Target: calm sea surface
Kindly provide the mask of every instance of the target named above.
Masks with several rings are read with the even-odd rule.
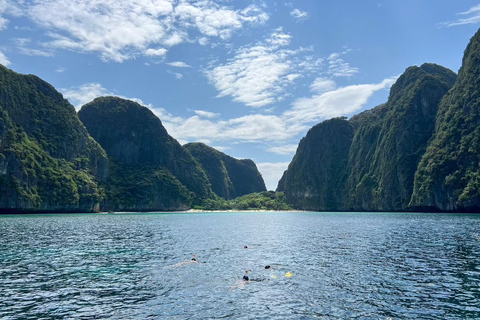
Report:
[[[0,319],[9,319],[480,319],[480,215],[373,213],[191,213],[185,214],[117,214],[0,216]],[[200,263],[181,264],[191,259],[194,253]],[[246,284],[241,279],[247,269],[251,280]],[[286,272],[291,272],[293,277],[285,277]],[[265,264],[273,267],[266,271]]]

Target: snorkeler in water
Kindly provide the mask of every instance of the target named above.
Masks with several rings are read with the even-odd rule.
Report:
[[[245,275],[243,276],[243,280],[248,281],[249,281],[248,273],[248,269],[246,272],[245,270]]]
[[[244,245],[244,248],[247,249],[249,247],[246,245]]]
[[[196,262],[197,260],[196,261],[196,256],[195,254],[191,260]]]

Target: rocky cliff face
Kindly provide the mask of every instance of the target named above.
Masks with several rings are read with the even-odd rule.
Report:
[[[242,160],[238,160],[208,146],[202,143],[189,143],[184,146],[201,165],[205,171],[212,186],[212,190],[219,196],[225,199],[232,199],[250,193],[267,191],[262,177],[253,161],[246,159]]]
[[[18,74],[0,65],[0,212],[35,212],[39,211],[86,212],[98,210],[98,206],[103,197],[103,191],[96,183],[107,176],[107,161],[105,152],[90,136],[78,118],[73,107],[52,86],[35,76]]]
[[[313,127],[301,142],[284,179],[284,188],[287,201],[295,207],[310,210],[335,210],[398,211],[407,209],[412,194],[415,171],[433,133],[438,106],[441,99],[454,83],[457,76],[451,71],[435,64],[425,64],[420,67],[409,67],[392,87],[387,103],[353,117],[348,121],[344,119],[332,119]]]
[[[337,210],[341,204],[347,177],[347,170],[348,156],[354,133],[353,126],[344,118],[335,118],[319,124],[310,129],[305,138],[300,141],[297,152],[289,166],[284,180],[284,192],[288,203],[294,207],[306,210]]]
[[[167,133],[160,120],[149,109],[131,101],[115,97],[98,98],[82,107],[79,113],[80,118],[92,136],[106,151],[111,163],[112,171],[106,184],[107,200],[104,204],[106,210],[182,210],[190,207],[195,201],[210,197],[211,193],[210,183],[201,167],[181,145]]]
[[[426,149],[428,141],[433,133],[438,106],[441,99],[454,84],[456,76],[453,72],[443,67],[432,64],[425,64],[420,67],[409,67],[392,87],[388,101],[385,105],[376,108],[362,119],[351,119],[358,122],[355,136],[351,148],[349,165],[351,169],[348,182],[349,198],[345,202],[345,209],[391,211],[403,210],[407,208],[412,194],[414,177],[417,166]]]
[[[480,211],[480,205],[480,52],[480,31],[476,32],[465,51],[462,66],[459,72],[456,84],[443,98],[438,111],[434,136],[419,165],[415,178],[414,190],[410,205],[415,208],[434,210]]]

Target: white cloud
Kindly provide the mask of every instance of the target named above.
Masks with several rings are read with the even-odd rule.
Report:
[[[183,0],[70,0],[39,0],[35,1],[20,1],[17,5],[19,12],[47,31],[46,35],[51,39],[43,44],[56,49],[63,49],[81,52],[94,52],[99,53],[102,59],[120,62],[142,55],[160,55],[159,47],[168,47],[188,41],[190,29],[202,33],[203,37],[218,37],[222,39],[227,39],[236,31],[250,25],[252,26],[265,23],[269,17],[264,11],[255,5],[251,5],[243,9],[236,10],[229,6],[210,0],[187,1]],[[6,27],[6,19],[2,16],[10,2],[6,0],[1,0],[0,5],[0,29]],[[206,43],[208,39],[200,42]]]
[[[457,14],[459,15],[468,15],[474,13],[480,12],[480,5],[477,5],[471,8],[467,11],[465,12],[461,12]]]
[[[7,14],[11,16],[19,16],[23,15],[19,7],[13,2],[9,0],[0,0],[0,31],[6,29],[8,25],[9,22],[10,21],[1,15]]]
[[[163,56],[167,53],[167,49],[163,48],[155,49],[150,48],[145,51],[145,55],[150,56],[154,56],[159,57]]]
[[[175,13],[183,26],[187,28],[194,27],[204,35],[212,37],[219,37],[223,39],[228,39],[234,31],[243,28],[243,23],[260,24],[265,23],[270,17],[258,7],[253,4],[242,10],[235,11],[227,7],[222,6],[210,0],[205,1],[188,2],[184,1],[180,2],[175,8]]]
[[[192,67],[184,62],[179,61],[175,61],[173,62],[168,63],[166,64],[174,67],[184,68],[187,68]]]
[[[284,172],[287,168],[290,162],[286,162],[270,163],[267,162],[263,163],[256,163],[258,169],[262,175],[268,190],[276,190],[278,183]]]
[[[288,74],[286,77],[288,81],[292,82],[298,78],[301,77],[301,74],[295,73],[291,74]]]
[[[159,43],[165,36],[165,27],[159,19],[166,16],[173,11],[172,2],[164,0],[153,1],[149,0],[108,0],[104,1],[88,0],[50,0],[35,2],[25,8],[28,16],[37,24],[52,31],[50,35],[53,39],[49,44],[54,47],[78,51],[99,52],[104,60],[122,61],[133,57],[140,52],[144,51],[151,43]]]
[[[60,67],[54,71],[57,73],[64,73],[66,69],[63,67]]]
[[[167,72],[173,74],[177,80],[179,80],[183,78],[183,74],[174,72]]]
[[[179,44],[183,42],[187,37],[186,33],[182,32],[176,32],[171,35],[164,41],[163,40],[163,44],[170,47],[170,46],[174,46]]]
[[[218,146],[210,146],[213,148],[221,152],[225,152],[224,153],[231,149],[230,147]]]
[[[308,12],[299,10],[300,9],[294,8],[290,13],[291,16],[295,18],[297,22],[299,22],[307,20],[309,17],[309,16]]]
[[[207,45],[209,42],[208,38],[206,37],[202,37],[198,39],[198,43],[203,46]]]
[[[141,99],[135,98],[131,98],[115,94],[98,83],[89,83],[82,85],[69,88],[68,89],[62,88],[59,90],[63,95],[65,99],[69,100],[70,103],[75,106],[76,109],[79,110],[81,106],[92,101],[96,98],[104,96],[114,96],[125,99],[134,101],[151,109],[158,116],[159,114],[154,111],[152,105],[144,103]]]
[[[54,57],[54,52],[39,49],[23,47],[17,47],[18,51],[22,54],[32,56]]]
[[[1,16],[0,17],[0,31],[6,29],[8,24],[9,20],[6,19]]]
[[[7,66],[11,63],[10,62],[6,56],[1,52],[0,53],[0,64],[5,65],[3,66]]]
[[[170,134],[177,139],[189,141],[197,141],[201,140],[218,141],[232,140],[246,142],[275,141],[283,141],[297,135],[308,127],[293,124],[287,125],[283,119],[277,116],[256,114],[244,116],[227,120],[219,120],[215,121],[196,115],[188,118],[174,117],[164,111],[158,114]]]
[[[376,91],[390,87],[395,82],[396,78],[388,78],[377,84],[364,84],[341,87],[335,90],[326,92],[321,94],[316,94],[309,98],[300,98],[295,101],[292,108],[283,114],[285,121],[296,123],[310,123],[329,118],[348,115],[360,110],[364,106],[368,100]]]
[[[50,57],[54,56],[54,54],[51,50],[47,50],[29,47],[26,46],[31,46],[32,40],[29,38],[13,38],[12,41],[15,45],[18,52],[25,55]]]
[[[314,81],[310,86],[311,91],[320,94],[325,92],[332,91],[336,88],[336,84],[333,80],[320,77],[314,80]]]
[[[200,110],[194,110],[194,111],[198,116],[208,118],[215,118],[219,116],[219,115],[220,114],[211,112]]]
[[[69,89],[60,89],[64,97],[73,105],[74,105],[77,110],[83,105],[92,101],[96,98],[102,96],[113,95],[111,92],[104,88],[101,84],[97,83],[89,83],[78,87],[74,87]]]
[[[268,148],[267,151],[273,153],[282,155],[286,155],[293,154],[296,152],[297,146],[296,144],[286,144],[288,145],[284,145],[275,147]]]
[[[354,75],[359,72],[358,68],[350,66],[350,64],[342,59],[340,57],[340,53],[332,53],[327,59],[329,65],[328,68],[328,74],[333,76],[336,77],[349,77]],[[347,53],[349,51],[345,51],[343,54]]]
[[[279,48],[286,45],[290,42],[290,36],[279,31],[275,31],[265,42],[251,46],[243,47],[238,50],[234,58],[230,59],[227,63],[214,67],[207,71],[207,75],[209,79],[219,92],[219,97],[228,96],[232,96],[234,101],[245,103],[247,106],[260,107],[273,103],[278,100],[277,96],[283,92],[285,87],[291,80],[292,76],[288,77],[291,69],[291,62],[287,59],[293,52]]]
[[[13,38],[12,41],[16,46],[20,46],[22,47],[27,45],[31,43],[31,39],[29,38]]]
[[[475,24],[480,23],[480,5],[477,5],[472,7],[468,10],[464,12],[457,13],[457,15],[465,16],[469,16],[470,17],[461,18],[455,21],[451,21],[440,23],[439,26],[443,26],[450,27],[469,24]]]

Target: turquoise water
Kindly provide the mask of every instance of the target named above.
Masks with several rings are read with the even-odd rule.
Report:
[[[200,213],[196,214],[144,214],[0,216],[0,319],[296,319],[480,319],[480,215],[372,213]],[[241,280],[245,270],[249,270],[250,282],[245,284]],[[180,264],[191,259],[195,253],[200,263]],[[285,277],[286,272],[292,272],[292,278]],[[272,265],[270,270],[265,270],[264,265]]]

